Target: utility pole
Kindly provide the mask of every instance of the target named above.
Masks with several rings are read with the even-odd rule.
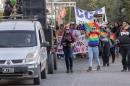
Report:
[[[72,12],[71,7],[69,7],[69,22],[71,22],[71,14],[72,16],[71,12],[71,10]],[[70,2],[71,2],[71,0],[67,0]]]

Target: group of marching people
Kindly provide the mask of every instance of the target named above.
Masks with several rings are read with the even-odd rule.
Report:
[[[22,10],[19,4],[21,3],[17,2],[19,0],[5,0],[4,7],[4,12],[3,13],[4,19],[7,19],[11,17],[9,16],[14,16],[18,14],[22,14]]]
[[[103,57],[102,58],[103,64],[102,66],[108,66],[110,65],[110,61],[109,60],[111,55],[112,59],[112,63],[116,62],[115,61],[116,55],[116,51],[121,53],[122,59],[122,63],[123,69],[120,71],[125,72],[128,70],[130,73],[130,27],[128,22],[127,21],[123,21],[124,22],[120,23],[121,24],[116,23],[112,26],[108,24],[106,27],[100,27],[100,31],[97,30],[96,27],[94,27],[90,30],[92,31],[85,31],[81,28],[83,28],[81,24],[76,26],[74,23],[68,24],[64,26],[65,25],[61,25],[62,30],[60,29],[62,33],[59,34],[63,36],[61,42],[62,47],[63,45],[63,50],[65,58],[66,67],[67,71],[67,73],[72,72],[73,72],[73,50],[72,52],[73,43],[78,39],[78,35],[85,34],[88,44],[88,55],[87,55],[89,59],[89,68],[87,69],[87,73],[88,72],[92,71],[93,65],[93,58],[96,58],[97,66],[97,70],[99,70],[101,69],[101,65],[99,56]],[[76,32],[80,31],[80,33],[78,33]],[[74,34],[78,34],[76,35]]]
[[[89,67],[87,71],[92,71],[92,61],[93,57],[96,57],[98,66],[97,65],[97,70],[101,69],[100,68],[99,52],[101,51],[101,56],[103,60],[103,66],[109,66],[109,59],[111,54],[112,59],[112,63],[116,62],[115,61],[116,56],[115,53],[116,49],[121,54],[122,58],[122,62],[123,70],[122,68],[121,72],[126,72],[128,70],[130,73],[130,29],[129,22],[125,20],[122,23],[122,24],[115,23],[114,27],[107,26],[106,28],[103,28],[103,32],[107,33],[104,35],[101,34],[101,32],[99,33],[95,30],[93,28],[92,32],[88,32],[87,34],[88,34],[87,36],[89,40],[88,45],[89,46],[88,49],[89,63]],[[95,36],[94,39],[91,38],[94,36]],[[93,40],[96,39],[97,36],[97,41]],[[102,28],[103,27],[99,28],[102,29]]]

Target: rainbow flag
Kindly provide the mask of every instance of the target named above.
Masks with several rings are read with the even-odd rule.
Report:
[[[86,31],[91,31],[91,27],[86,23],[85,22],[82,26],[82,29]]]
[[[90,22],[86,23],[83,23],[82,25],[82,29],[89,32],[91,31],[93,27],[96,27],[97,30],[100,30],[100,26],[95,22]]]
[[[94,21],[94,25],[98,31],[99,29],[100,31],[100,26],[95,22]]]

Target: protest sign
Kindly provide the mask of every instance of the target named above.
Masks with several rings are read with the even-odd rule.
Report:
[[[86,53],[87,52],[87,48],[88,44],[87,46],[87,41],[85,37],[85,35],[81,35],[79,38],[79,40],[77,40],[77,41],[73,43],[73,54]],[[62,47],[60,43],[62,38],[61,36],[58,36],[58,41],[59,43],[57,49],[57,54],[63,54],[63,45]]]

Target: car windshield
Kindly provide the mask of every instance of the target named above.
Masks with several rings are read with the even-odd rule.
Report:
[[[16,31],[0,31],[0,47],[32,47],[37,45],[36,36],[36,35],[35,31],[18,31],[14,30]]]

